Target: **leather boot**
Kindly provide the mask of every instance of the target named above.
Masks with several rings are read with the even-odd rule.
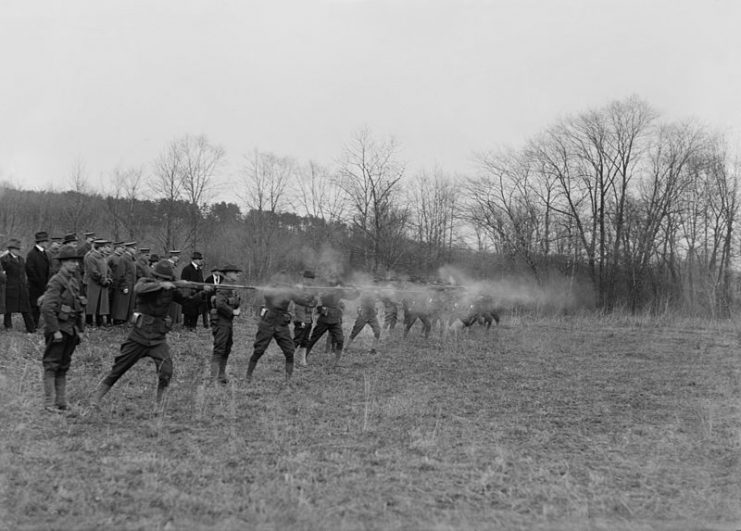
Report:
[[[286,383],[290,382],[292,375],[294,366],[294,362],[286,362],[285,365],[285,377]]]
[[[164,386],[160,384],[158,384],[156,396],[156,405],[157,409],[161,409],[165,396],[167,388],[167,386]]]
[[[99,407],[100,403],[104,396],[108,393],[111,388],[112,387],[104,382],[101,382],[95,391],[90,404],[94,407]]]
[[[296,355],[298,360],[298,365],[303,367],[307,366],[306,353],[306,349],[302,347],[300,347],[297,351]]]
[[[56,404],[56,405],[60,410],[64,410],[68,409],[68,405],[66,399],[66,372],[57,372],[55,376]]]
[[[223,358],[219,360],[218,367],[218,379],[219,383],[227,385],[228,381],[225,370],[226,369],[227,359]]]
[[[44,408],[50,411],[57,411],[54,394],[55,394],[55,380],[56,372],[53,370],[45,370],[43,376],[44,400]]]
[[[211,381],[214,382],[216,381],[219,371],[219,360],[215,358],[212,358],[211,365],[210,373]]]
[[[257,362],[251,359],[249,362],[246,376],[247,382],[251,382],[252,380],[252,375],[256,366]]]

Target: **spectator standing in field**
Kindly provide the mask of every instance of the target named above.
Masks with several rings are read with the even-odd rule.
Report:
[[[69,409],[66,398],[66,374],[70,367],[72,355],[76,347],[81,341],[84,327],[83,308],[76,272],[82,262],[75,245],[66,245],[59,251],[60,269],[49,281],[41,302],[41,310],[44,320],[45,349],[42,362],[43,370],[44,408],[50,411],[61,411]]]
[[[21,244],[19,239],[10,239],[7,245],[7,253],[0,258],[0,264],[6,275],[5,311],[4,316],[4,326],[7,330],[12,328],[12,313],[21,313],[27,332],[31,333],[35,331],[34,320],[31,311],[24,259],[20,255]]]
[[[218,379],[219,383],[224,384],[228,383],[225,370],[228,359],[232,349],[233,341],[233,319],[240,315],[240,310],[241,299],[237,290],[223,287],[236,283],[242,270],[233,264],[226,264],[219,269],[224,276],[221,286],[211,298],[213,302],[211,325],[214,340],[211,367],[211,379],[214,383]]]
[[[39,297],[46,291],[46,287],[51,275],[51,260],[46,250],[49,243],[48,233],[43,231],[35,233],[35,245],[26,255],[25,271],[28,282],[29,294],[29,299],[32,317],[34,322],[34,328],[38,328],[39,324],[40,310],[38,302]]]
[[[127,244],[123,242],[116,242],[113,254],[109,256],[107,262],[110,269],[112,282],[111,287],[111,317],[113,324],[122,324],[128,321],[131,312],[133,293],[133,288],[136,282],[136,275],[134,263],[130,255],[127,251]],[[130,243],[135,245],[135,241]]]
[[[137,308],[139,312],[126,340],[120,347],[120,354],[115,357],[112,369],[94,392],[93,405],[98,406],[101,400],[121,377],[142,358],[148,357],[154,360],[158,378],[156,401],[157,406],[162,405],[165,392],[173,375],[173,364],[166,338],[167,333],[172,329],[173,323],[167,311],[171,303],[181,303],[188,300],[174,284],[175,275],[171,262],[163,259],[154,266],[151,278],[141,278],[133,288],[137,299]],[[208,292],[204,291],[199,296]]]
[[[140,248],[136,258],[135,264],[136,272],[136,277],[137,281],[141,278],[151,276],[150,257],[150,248],[144,247]]]
[[[60,264],[57,258],[59,252],[62,245],[62,237],[51,237],[49,246],[46,250],[49,256],[50,260],[50,277],[57,273],[60,268]],[[81,253],[80,256],[84,256]]]
[[[110,315],[109,288],[112,282],[105,254],[106,247],[111,241],[103,239],[96,239],[93,243],[93,247],[84,257],[85,270],[84,277],[87,301],[86,308],[86,322],[91,325],[102,326],[105,318]]]
[[[223,282],[224,276],[222,272],[216,267],[211,270],[211,274],[205,279],[204,283],[218,285]],[[212,297],[206,297],[206,304],[207,312],[209,316],[208,318],[207,325],[210,326],[210,322],[213,308],[211,301]]]
[[[168,256],[166,259],[172,266],[175,278],[179,278],[178,264],[180,260],[181,250],[173,249],[168,252]],[[172,302],[168,311],[174,325],[179,324],[182,318],[182,309],[181,305],[174,302]]]
[[[199,299],[191,299],[182,305],[183,323],[184,327],[190,331],[195,331],[197,325],[198,319],[206,305],[205,302],[201,302]],[[186,281],[204,283],[203,270],[203,255],[198,251],[194,251],[191,258],[191,262],[183,267],[180,278]],[[201,288],[197,288],[184,288],[186,294],[191,296],[203,290]]]
[[[306,366],[306,348],[311,333],[313,322],[313,307],[309,305],[304,305],[294,302],[293,313],[293,338],[296,349],[296,354],[299,366]],[[306,270],[303,274],[303,281],[305,285],[310,286],[315,278],[314,271]]]
[[[253,373],[259,360],[266,350],[270,343],[274,339],[285,356],[285,376],[287,383],[293,374],[295,346],[289,328],[291,316],[287,309],[291,301],[307,306],[313,306],[313,297],[297,290],[289,285],[285,274],[281,273],[271,283],[271,287],[264,291],[264,305],[260,311],[258,327],[253,347],[253,353],[249,361],[247,375],[247,380],[251,381]]]

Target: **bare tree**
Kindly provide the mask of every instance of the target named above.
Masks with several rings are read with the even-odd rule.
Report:
[[[71,230],[75,232],[90,228],[88,225],[93,221],[94,216],[90,206],[90,201],[88,197],[92,192],[87,175],[85,164],[82,159],[77,158],[73,163],[68,179],[70,190],[66,193],[66,197],[64,213],[64,223]]]
[[[220,146],[212,144],[204,135],[195,136],[187,135],[177,142],[177,148],[180,152],[179,163],[182,194],[189,205],[189,232],[188,239],[193,250],[199,245],[199,227],[206,205],[212,198],[216,188],[216,177],[225,156],[225,150]]]
[[[344,150],[339,169],[338,185],[343,191],[350,205],[351,226],[359,233],[366,266],[374,273],[379,272],[381,266],[388,268],[393,265],[388,263],[390,256],[385,246],[392,241],[386,238],[398,231],[400,223],[404,223],[407,219],[400,215],[395,203],[404,173],[404,166],[397,159],[398,145],[392,138],[384,141],[375,140],[369,130],[365,128],[358,132]]]
[[[161,153],[155,161],[153,167],[154,177],[150,183],[150,188],[154,195],[159,198],[159,206],[164,223],[163,232],[161,236],[161,242],[164,250],[172,249],[177,246],[176,234],[179,223],[177,213],[177,202],[183,199],[182,183],[183,165],[183,155],[179,147],[179,143],[176,139]]]

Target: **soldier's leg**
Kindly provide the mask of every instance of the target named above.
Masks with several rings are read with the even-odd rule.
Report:
[[[409,312],[405,314],[404,323],[404,328],[403,337],[406,338],[411,328],[417,319],[417,315]]]
[[[293,370],[295,345],[290,333],[288,326],[278,327],[275,333],[275,338],[276,342],[281,349],[285,357],[285,372],[286,380],[290,380]]]
[[[164,342],[147,349],[146,355],[154,360],[158,377],[158,381],[156,399],[156,404],[161,405],[167,388],[172,378],[174,369],[172,360],[170,355],[168,343]]]
[[[61,410],[69,409],[66,398],[66,376],[71,364],[71,358],[77,344],[77,335],[63,333],[63,350],[61,362],[58,367],[55,376],[56,406]]]
[[[228,345],[228,338],[229,332],[228,327],[219,321],[220,322],[215,323],[212,329],[213,338],[214,338],[212,358],[211,361],[211,380],[215,381],[219,374],[222,363],[223,361],[225,365],[225,358]]]
[[[347,343],[346,348],[349,348],[351,344],[355,338],[362,330],[369,321],[367,318],[359,314],[355,321],[353,326]]]
[[[10,312],[6,312],[4,315],[3,319],[4,323],[4,327],[7,329],[11,329],[12,327],[12,315]]]
[[[218,377],[220,382],[226,384],[227,382],[226,372],[226,367],[229,356],[232,350],[233,344],[233,327],[230,325],[228,328],[228,335],[224,355],[220,363]]]
[[[34,329],[38,327],[40,318],[40,308],[35,300],[30,300],[31,308],[31,317],[34,325]]]
[[[42,360],[43,372],[44,407],[50,411],[56,410],[55,403],[55,384],[56,374],[61,364],[64,351],[64,345],[63,341],[53,341],[53,335],[47,335],[45,338],[46,345]]]
[[[427,317],[429,316],[421,315],[420,314],[419,318],[423,325],[423,333],[425,338],[428,338],[431,330],[432,329],[432,325],[430,319]]]
[[[344,335],[342,325],[341,323],[338,323],[330,325],[329,332],[336,346],[335,357],[335,364],[339,363],[340,359],[341,359],[344,345]]]
[[[306,358],[308,359],[309,356],[313,347],[316,343],[328,329],[328,324],[322,321],[318,321],[314,327],[311,333],[310,337],[306,346]]]
[[[98,405],[102,399],[116,382],[142,357],[147,354],[147,348],[133,341],[127,340],[121,345],[120,349],[121,353],[114,358],[114,363],[112,368],[108,375],[104,378],[96,389],[92,401],[93,405]]]
[[[375,315],[369,320],[369,324],[372,330],[374,335],[374,339],[371,350],[371,353],[375,353],[379,342],[380,341],[381,329],[378,319]]]
[[[33,333],[36,329],[36,325],[33,317],[31,312],[22,312],[22,315],[27,333]]]
[[[251,380],[253,373],[257,363],[264,353],[273,337],[273,327],[260,321],[253,346],[253,353],[249,361],[247,373],[247,377],[248,381]]]

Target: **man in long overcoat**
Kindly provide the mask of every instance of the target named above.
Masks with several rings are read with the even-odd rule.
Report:
[[[114,252],[108,258],[108,265],[110,269],[112,282],[111,291],[111,317],[114,324],[121,324],[126,322],[130,316],[130,309],[132,305],[133,288],[136,281],[136,276],[134,263],[126,249],[126,244],[123,242],[116,242]]]
[[[105,255],[102,251],[110,241],[102,239],[98,239],[93,242],[93,249],[86,254],[84,258],[85,269],[84,276],[84,281],[86,288],[87,305],[86,310],[86,323],[100,326],[103,324],[103,317],[110,315],[109,292],[109,287],[112,282]]]
[[[29,292],[29,300],[31,308],[31,312],[34,322],[34,328],[39,327],[40,309],[38,302],[39,297],[44,294],[49,279],[51,275],[51,259],[46,250],[49,243],[49,238],[47,232],[42,231],[35,233],[35,239],[36,243],[26,256],[25,270],[28,282]]]
[[[194,331],[197,325],[198,318],[205,306],[205,302],[200,301],[198,298],[192,298],[182,304],[183,324],[186,329]],[[194,251],[191,258],[191,262],[183,267],[181,274],[181,280],[202,283],[204,282],[203,271],[203,257],[200,252]],[[190,297],[200,291],[202,291],[202,288],[185,288],[183,294]]]
[[[35,331],[34,321],[31,312],[24,260],[20,255],[20,240],[11,238],[7,245],[8,253],[0,258],[0,264],[6,275],[6,283],[4,325],[6,329],[12,328],[12,314],[21,312],[27,332],[31,333]]]

